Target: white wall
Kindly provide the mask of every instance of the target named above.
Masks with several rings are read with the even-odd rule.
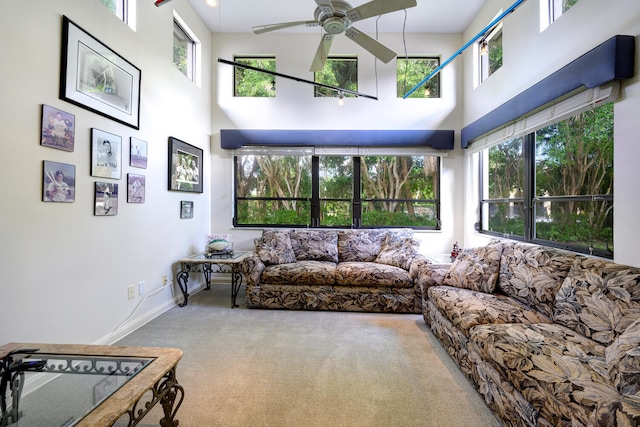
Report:
[[[176,260],[204,247],[205,234],[209,232],[211,219],[209,143],[211,108],[211,35],[185,1],[156,8],[151,1],[137,0],[137,31],[131,30],[96,0],[64,0],[48,1],[22,0],[4,2],[0,21],[0,74],[3,85],[0,101],[0,138],[2,165],[0,169],[0,272],[0,344],[10,341],[88,343],[111,342],[141,322],[174,305],[174,289],[160,289],[162,274],[172,281],[176,271]],[[59,99],[62,14],[66,16],[142,70],[140,129],[136,130]],[[167,190],[168,136],[173,136],[204,149],[204,194],[171,192]],[[203,53],[202,88],[193,84],[172,65],[172,22],[174,8],[201,40]],[[122,180],[111,180],[90,176],[90,128],[97,128],[123,137]],[[76,119],[75,152],[66,152],[39,145],[42,103],[73,113]],[[74,203],[42,203],[42,160],[74,164],[76,168],[76,198]],[[95,180],[119,183],[119,213],[112,217],[95,217],[93,212]],[[129,205],[126,200],[126,173],[146,175],[146,203]],[[130,136],[148,141],[148,169],[129,167],[128,153]],[[180,200],[194,200],[195,218],[186,221],[179,218]],[[128,301],[127,286],[145,281],[147,295]]]
[[[313,98],[313,86],[283,78],[276,78],[276,98],[233,98],[233,66],[214,62],[214,80],[212,130],[212,230],[221,233],[234,233],[235,248],[253,249],[253,238],[260,236],[261,230],[232,229],[232,159],[220,148],[219,129],[452,129],[456,131],[456,145],[458,145],[462,114],[462,93],[456,83],[462,79],[460,62],[454,62],[442,72],[442,97],[438,99],[404,99],[396,97],[396,62],[377,63],[377,80],[374,57],[343,35],[335,37],[331,50],[332,54],[356,54],[358,58],[358,92],[378,97],[377,101],[365,98],[346,98],[343,107],[337,106],[337,98]],[[220,58],[233,61],[234,55],[276,55],[276,72],[312,81],[314,76],[309,69],[319,41],[319,35],[269,33],[258,36],[251,34],[231,34],[213,35],[214,61]],[[459,152],[452,151],[443,159],[442,194],[442,211],[443,225],[441,231],[423,233],[424,250],[435,253],[448,251],[455,240],[462,240],[461,229],[454,224],[462,218],[461,212],[453,207],[463,204],[460,191],[462,172]],[[439,55],[443,62],[458,49],[462,42],[460,35],[438,34],[413,34],[406,37],[406,50],[409,55]],[[379,40],[403,56],[405,51],[401,34],[382,34]]]
[[[621,95],[614,107],[615,122],[614,139],[614,244],[615,262],[640,266],[640,252],[636,249],[639,236],[637,217],[640,207],[638,183],[640,179],[638,134],[640,134],[640,123],[637,119],[637,113],[640,109],[640,67],[638,39],[640,32],[640,3],[636,0],[581,0],[544,31],[540,33],[539,14],[539,0],[528,0],[504,21],[503,33],[504,65],[478,87],[473,89],[473,64],[471,48],[464,56],[464,125],[471,123],[583,54],[615,35],[632,35],[636,37],[636,50],[635,77],[623,83]],[[466,246],[480,245],[486,242],[486,236],[481,236],[474,231],[474,224],[477,220],[476,177],[470,159],[466,159],[464,232]],[[464,34],[465,40],[469,39],[489,23],[496,14],[510,6],[512,1],[489,0]]]

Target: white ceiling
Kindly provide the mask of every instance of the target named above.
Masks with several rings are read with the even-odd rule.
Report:
[[[313,0],[217,0],[218,6],[212,8],[206,4],[206,0],[188,0],[211,31],[215,33],[250,33],[253,26],[287,22],[313,20],[317,3]],[[459,33],[463,32],[486,0],[417,0],[417,6],[407,9],[405,28],[405,12],[399,11],[383,15],[380,19],[371,18],[353,23],[353,27],[371,35],[376,33],[376,20],[378,24],[378,33]],[[320,31],[319,27],[298,26],[278,31],[292,33],[311,33]],[[349,0],[350,4],[355,7],[368,2],[364,1]]]

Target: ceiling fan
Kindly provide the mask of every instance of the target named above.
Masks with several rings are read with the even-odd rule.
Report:
[[[396,57],[396,53],[368,35],[351,26],[353,22],[388,13],[416,6],[418,0],[374,0],[355,8],[345,1],[339,0],[315,0],[318,6],[314,13],[314,20],[289,22],[256,26],[252,28],[255,35],[296,26],[304,25],[311,27],[320,25],[323,29],[323,35],[310,69],[310,71],[321,71],[324,67],[334,36],[338,34],[343,33],[377,58],[386,64]]]

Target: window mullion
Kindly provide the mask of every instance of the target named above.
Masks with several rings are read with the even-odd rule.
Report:
[[[320,196],[319,183],[320,179],[319,170],[319,157],[315,156],[312,156],[312,188],[311,211],[311,227],[320,227]]]
[[[535,190],[536,186],[535,177],[535,133],[530,133],[524,136],[524,190],[523,188],[525,218],[524,219],[524,241],[531,241],[535,235],[535,219],[536,215],[535,208]]]
[[[361,184],[361,157],[353,157],[353,187],[352,216],[352,228],[360,228],[361,224],[362,210],[362,197],[361,193],[362,189]]]

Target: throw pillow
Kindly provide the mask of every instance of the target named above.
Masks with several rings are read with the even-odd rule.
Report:
[[[486,246],[462,250],[443,279],[443,284],[455,287],[468,289],[481,292],[490,293],[494,291],[499,274],[500,259],[502,252],[502,244],[490,244]]]
[[[328,261],[338,263],[338,235],[336,231],[312,230],[293,230],[289,232],[292,248],[295,254],[297,260]]]
[[[408,238],[389,233],[384,238],[381,245],[380,250],[375,261],[377,263],[389,265],[401,268],[408,271],[414,258],[418,252],[420,242],[412,238]]]
[[[265,230],[261,238],[255,240],[255,244],[256,252],[265,265],[272,265],[290,263],[296,262],[295,254],[292,248],[290,238],[288,232],[284,232]]]

